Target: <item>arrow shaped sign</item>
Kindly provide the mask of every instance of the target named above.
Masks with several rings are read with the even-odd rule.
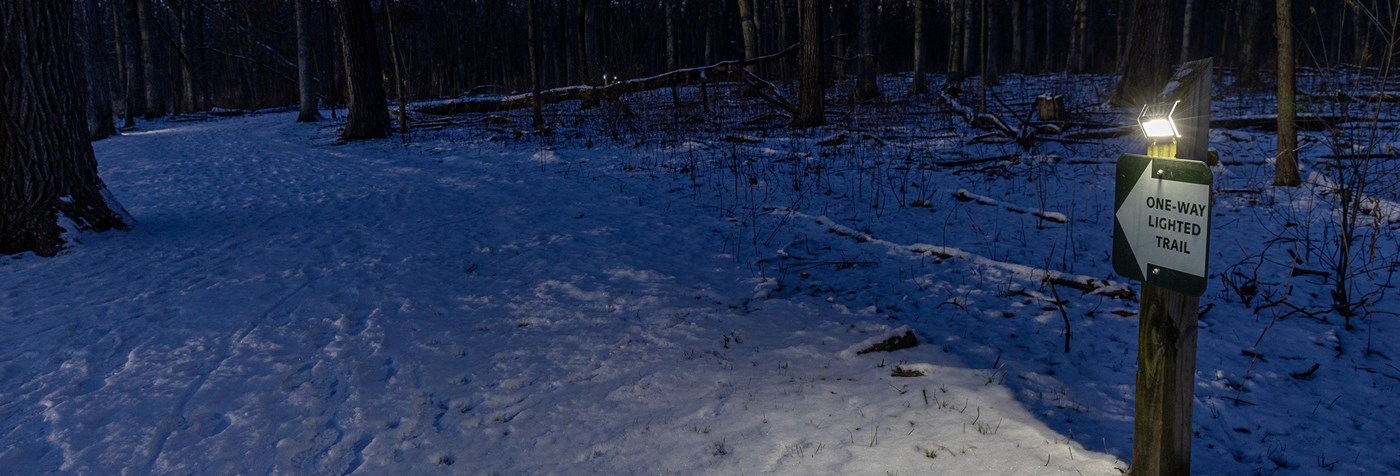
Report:
[[[1118,160],[1117,169],[1114,238],[1114,269],[1119,275],[1193,295],[1200,295],[1205,290],[1209,249],[1211,172],[1203,162],[1125,154]]]

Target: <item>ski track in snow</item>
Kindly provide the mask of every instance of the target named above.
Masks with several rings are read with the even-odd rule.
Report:
[[[0,356],[0,466],[18,472],[234,474],[686,472],[914,472],[956,462],[981,471],[1105,474],[1123,463],[1056,434],[1017,405],[1009,390],[986,385],[987,371],[971,369],[934,351],[922,355],[940,378],[919,391],[888,385],[882,357],[837,358],[849,346],[890,329],[798,302],[752,300],[756,279],[713,245],[715,224],[700,220],[692,202],[659,197],[568,167],[580,158],[560,153],[546,163],[529,147],[427,152],[388,140],[335,146],[329,127],[292,124],[289,115],[277,114],[193,124],[148,123],[147,130],[96,143],[105,178],[139,222],[131,233],[79,234],[76,247],[52,259],[21,258],[1,265],[5,352]]]

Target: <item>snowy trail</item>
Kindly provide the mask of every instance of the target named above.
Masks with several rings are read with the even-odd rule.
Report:
[[[150,130],[97,143],[103,175],[139,222],[131,233],[81,234],[81,244],[53,259],[19,258],[1,264],[0,411],[0,466],[24,473],[269,473],[312,474],[462,472],[869,472],[955,463],[987,471],[1103,474],[1122,463],[1055,434],[1020,408],[1006,389],[985,385],[986,370],[969,369],[931,348],[917,355],[942,375],[936,383],[920,382],[935,398],[883,383],[890,377],[880,357],[841,359],[841,350],[889,328],[797,302],[753,300],[755,279],[714,243],[721,222],[690,201],[594,172],[587,158],[512,146],[403,147],[392,141],[334,146],[331,130],[297,124],[280,114],[195,124],[149,124]],[[980,445],[954,445],[948,433],[999,417]],[[976,458],[977,446],[995,458],[992,466]]]

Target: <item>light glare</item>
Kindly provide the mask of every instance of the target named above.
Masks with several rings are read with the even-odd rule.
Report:
[[[1174,126],[1170,120],[1165,118],[1157,118],[1140,123],[1144,133],[1148,138],[1160,138],[1175,137],[1177,134]]]

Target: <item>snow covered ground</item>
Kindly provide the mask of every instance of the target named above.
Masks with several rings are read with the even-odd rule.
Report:
[[[682,118],[650,129],[613,116],[573,120],[561,113],[549,137],[510,134],[520,116],[478,116],[462,127],[417,132],[409,146],[392,139],[337,145],[335,123],[295,124],[291,112],[187,123],[144,122],[140,131],[95,143],[102,176],[138,221],[130,233],[68,234],[74,245],[53,259],[25,255],[0,260],[0,473],[359,474],[1121,474],[1131,454],[1137,303],[1111,291],[1138,287],[1111,274],[1112,166],[1117,154],[1138,147],[1131,140],[1043,145],[1016,160],[974,160],[1015,153],[1015,145],[967,143],[974,134],[931,104],[904,104],[907,122],[853,114],[824,129],[795,133],[771,127],[711,128]],[[1400,472],[1394,331],[1398,297],[1385,292],[1356,332],[1264,300],[1285,300],[1316,315],[1329,301],[1325,279],[1288,273],[1289,250],[1315,270],[1315,251],[1278,235],[1331,217],[1317,179],[1299,190],[1271,191],[1268,135],[1217,131],[1216,144],[1229,165],[1217,168],[1211,283],[1202,303],[1195,414],[1194,469],[1203,474]],[[1247,304],[1217,276],[1258,269],[1255,300]],[[921,345],[888,353],[855,352],[908,329]],[[1046,273],[1104,286],[1096,293],[1041,284]],[[1381,256],[1395,257],[1394,228],[1386,224]],[[1074,332],[1065,353],[1065,318]]]

